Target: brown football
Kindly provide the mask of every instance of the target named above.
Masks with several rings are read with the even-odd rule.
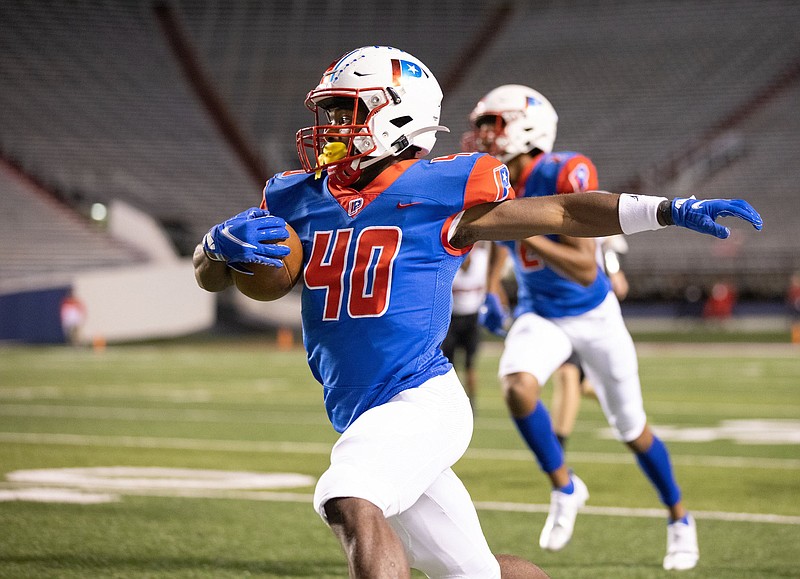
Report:
[[[287,223],[286,228],[289,233],[289,238],[277,243],[289,247],[291,251],[288,255],[282,258],[284,267],[278,268],[261,264],[247,264],[246,267],[252,271],[254,275],[247,275],[232,269],[233,280],[239,291],[252,299],[260,301],[272,301],[283,297],[292,289],[299,279],[302,271],[303,263],[303,249],[299,237],[293,228]]]

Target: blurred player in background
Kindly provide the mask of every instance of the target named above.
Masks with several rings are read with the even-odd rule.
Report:
[[[479,315],[485,301],[489,258],[492,245],[486,242],[477,242],[456,273],[453,284],[453,304],[449,329],[442,345],[442,352],[456,368],[456,356],[458,352],[463,353],[464,377],[464,387],[475,414],[478,383],[475,359],[480,345],[482,328],[479,322]]]
[[[578,510],[590,496],[586,486],[567,466],[548,411],[540,399],[540,390],[550,377],[574,352],[592,384],[614,434],[634,452],[638,463],[668,509],[667,552],[663,562],[664,569],[691,569],[699,558],[695,522],[683,504],[666,446],[655,436],[647,423],[639,383],[637,355],[606,273],[598,266],[596,240],[563,235],[538,236],[503,244],[513,255],[518,291],[515,320],[507,335],[499,369],[506,403],[520,433],[553,485],[550,510],[538,542],[543,549],[561,551],[571,539]],[[534,89],[519,85],[502,85],[482,98],[469,116],[474,130],[466,139],[477,150],[490,153],[508,165],[511,181],[519,198],[562,198],[599,187],[596,169],[588,158],[576,152],[551,153],[556,136],[557,114],[548,100]],[[499,291],[498,267],[492,266],[491,292]]]
[[[581,397],[597,398],[591,383],[586,377],[577,354],[574,350],[569,359],[556,370],[552,377],[553,393],[550,407],[553,429],[562,448],[566,450],[566,444],[574,428],[581,402]],[[620,255],[628,252],[628,244],[623,235],[598,238],[596,255],[598,263],[608,277],[614,294],[622,302],[627,296],[629,289],[627,278],[621,267]]]
[[[273,242],[288,237],[286,222],[297,231],[304,248],[303,333],[311,372],[323,386],[326,411],[340,437],[332,449],[330,466],[317,482],[313,506],[340,542],[348,560],[351,577],[409,578],[412,567],[431,577],[526,578],[545,575],[538,567],[519,558],[491,554],[468,491],[450,468],[466,452],[473,430],[472,412],[464,388],[440,348],[450,320],[453,278],[473,244],[481,239],[498,240],[550,233],[591,237],[651,230],[674,224],[724,238],[731,232],[713,221],[718,215],[736,215],[761,228],[760,216],[745,201],[708,200],[699,205],[664,198],[595,193],[514,200],[506,166],[487,154],[459,154],[422,161],[437,140],[442,92],[428,68],[409,53],[388,47],[372,46],[352,50],[331,65],[305,100],[315,114],[316,124],[297,132],[298,153],[304,170],[277,174],[265,186],[261,209],[249,209],[210,229],[192,257],[199,286],[213,292],[232,286],[231,268],[246,269],[248,262],[280,267],[288,249]]]
[[[71,291],[62,299],[60,306],[60,318],[62,329],[66,342],[72,346],[79,346],[82,341],[82,337],[81,332],[87,316],[86,307],[82,301]]]
[[[785,299],[788,309],[790,317],[790,330],[792,343],[800,343],[800,272],[794,272],[790,277]]]

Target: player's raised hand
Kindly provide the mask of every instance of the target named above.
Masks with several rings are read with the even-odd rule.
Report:
[[[225,261],[229,267],[246,274],[253,274],[241,264],[256,263],[277,267],[284,267],[281,258],[290,252],[290,248],[274,243],[289,238],[284,219],[272,215],[266,210],[258,208],[251,208],[211,228],[203,239],[203,249],[208,258],[217,261]]]
[[[730,229],[715,222],[718,217],[737,217],[749,222],[758,230],[762,230],[763,222],[761,216],[748,202],[740,199],[718,199],[698,200],[694,196],[687,198],[676,198],[671,201],[671,215],[674,225],[685,227],[698,232],[716,236],[722,240],[730,236]]]
[[[510,316],[502,304],[498,296],[493,293],[487,293],[484,302],[479,311],[479,315],[478,319],[479,323],[495,334],[501,336],[506,336],[505,324]]]

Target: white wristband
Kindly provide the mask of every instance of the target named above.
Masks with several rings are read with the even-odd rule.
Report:
[[[621,194],[619,200],[618,212],[620,227],[625,234],[631,234],[644,231],[657,230],[667,226],[658,223],[657,215],[659,204],[667,198],[663,197],[644,195]]]

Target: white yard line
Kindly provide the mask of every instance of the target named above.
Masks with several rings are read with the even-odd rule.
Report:
[[[320,400],[319,407],[312,411],[304,410],[300,411],[258,410],[241,409],[225,411],[208,408],[187,409],[183,408],[140,408],[105,406],[5,403],[0,406],[0,416],[49,417],[138,421],[201,422],[219,423],[224,422],[239,423],[243,420],[258,422],[285,424],[310,424],[329,425]],[[692,415],[707,416],[712,414],[725,418],[756,415],[774,418],[794,418],[800,415],[800,405],[783,404],[715,403],[713,407],[703,403],[671,403],[650,402],[647,408],[661,415],[678,415],[684,417]],[[479,417],[475,424],[476,430],[507,430],[513,426],[510,418]],[[591,421],[587,419],[577,426],[585,430],[588,422],[592,429],[605,427],[606,423],[601,419]]]
[[[751,513],[736,513],[717,511],[698,511],[692,510],[692,514],[699,520],[712,520],[769,523],[793,525],[800,525],[800,516],[793,516]],[[665,519],[665,513],[663,509],[654,509],[586,506],[580,509],[581,514],[604,516],[654,518]],[[506,502],[476,502],[476,508],[484,510],[515,512],[547,513],[550,505],[540,504],[510,503]]]
[[[121,493],[125,495],[206,499],[224,499],[312,504],[313,494],[286,492],[239,490],[177,489],[145,489],[127,488]],[[716,511],[698,511],[692,510],[692,514],[699,520],[713,520],[731,522],[763,523],[789,525],[800,525],[800,516],[795,516],[755,513],[743,513]],[[584,515],[664,519],[664,509],[586,506],[579,511]],[[549,508],[548,504],[537,504],[487,501],[475,501],[476,509],[487,511],[526,513],[547,513]],[[17,485],[0,485],[0,487],[13,488]]]
[[[210,409],[156,408],[142,408],[95,406],[84,406],[36,404],[5,404],[0,407],[0,415],[7,416],[75,418],[84,419],[133,421],[155,421],[205,423],[241,423],[245,421],[264,424],[316,424],[329,427],[329,423],[321,407],[319,412],[294,412],[239,410],[229,411]]]
[[[242,440],[211,440],[183,438],[172,438],[125,436],[109,436],[39,433],[7,433],[0,433],[0,442],[31,444],[49,444],[75,446],[91,446],[186,450],[240,452],[260,452],[330,455],[332,443],[246,441]]]
[[[258,441],[126,436],[110,436],[46,433],[0,432],[0,442],[26,444],[52,444],[57,445],[171,449],[209,451],[284,453],[330,455],[332,443],[274,441]],[[749,457],[683,456],[677,456],[673,458],[673,464],[685,466],[705,466],[725,468],[754,468],[788,470],[800,470],[800,459],[781,459]],[[465,455],[465,459],[488,460],[533,461],[527,450],[470,448]],[[612,453],[569,452],[570,463],[613,464],[631,464],[633,460],[628,452]]]

